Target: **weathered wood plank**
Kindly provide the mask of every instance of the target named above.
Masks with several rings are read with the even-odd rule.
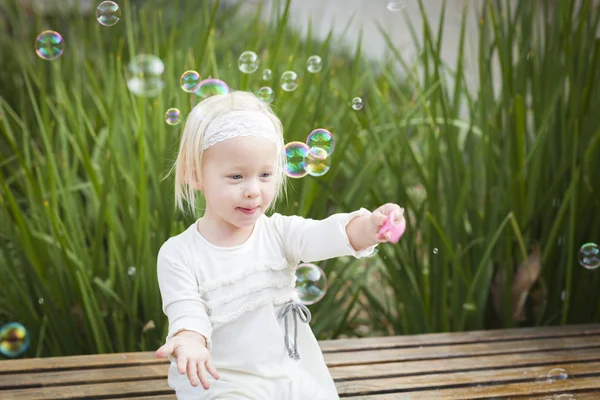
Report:
[[[458,371],[488,369],[527,366],[540,366],[544,365],[548,368],[573,362],[596,361],[600,362],[600,348],[572,350],[504,355],[481,356],[467,358],[453,358],[440,360],[412,361],[393,363],[358,365],[330,368],[331,376],[337,381],[359,378],[363,379],[374,377],[425,374]],[[151,379],[166,379],[169,364],[162,365],[148,365],[82,370],[55,371],[35,373],[0,374],[0,390],[20,388],[27,388],[44,387],[56,385],[69,385]]]
[[[152,365],[94,369],[88,370],[73,370],[53,372],[45,372],[34,374],[20,373],[14,374],[0,375],[0,390],[23,388],[47,387],[59,385],[77,385],[93,383],[115,382],[157,379],[167,379],[169,363],[164,365]]]
[[[408,375],[468,370],[502,368],[512,366],[516,367],[525,366],[551,366],[565,363],[591,361],[600,361],[600,347],[591,349],[569,350],[503,355],[480,356],[465,358],[452,358],[433,360],[409,361],[376,364],[356,365],[328,368],[334,380],[351,379],[393,375]]]
[[[54,370],[59,369],[71,369],[90,368],[110,366],[116,367],[121,366],[144,364],[150,364],[157,365],[168,364],[168,360],[164,359],[158,359],[154,352],[134,352],[130,353],[116,353],[92,355],[83,355],[59,357],[36,358],[12,360],[4,360],[0,361],[0,373],[8,373],[25,372],[29,373]]]
[[[589,393],[596,393],[596,399],[600,398],[599,379],[598,377],[585,378],[557,381],[552,384],[543,385],[533,382],[527,382],[465,388],[458,388],[435,390],[414,391],[402,393],[370,394],[356,396],[342,397],[346,399],[377,400],[453,400],[476,399],[488,399],[495,398],[504,400],[511,399],[530,399],[534,397],[546,398],[542,395],[549,395],[550,399],[555,394],[571,393],[579,400],[579,391],[586,391]]]
[[[126,382],[117,382],[67,386],[57,386],[45,388],[40,388],[17,390],[10,390],[1,392],[1,398],[4,400],[39,400],[44,399],[48,400],[61,399],[85,398],[87,400],[92,400],[96,399],[100,396],[105,399],[108,398],[123,398],[133,396],[148,398],[158,395],[171,395],[175,392],[168,386],[166,378],[158,380],[153,380]]]
[[[596,335],[600,334],[600,324],[583,324],[575,325],[521,328],[495,330],[439,333],[399,336],[321,340],[319,344],[323,352],[344,351],[369,348],[411,347],[420,346],[450,344],[488,342],[496,342],[507,340],[539,339],[543,338]]]
[[[325,354],[327,364],[332,367],[361,364],[374,364],[398,361],[437,359],[456,357],[464,357],[499,354],[522,354],[528,352],[537,352],[567,349],[591,348],[600,346],[600,336],[590,336],[583,338],[557,338],[533,340],[523,340],[508,342],[446,345],[438,346],[425,346],[416,348],[382,349],[363,351],[356,351]]]
[[[545,366],[538,367],[526,367],[488,370],[461,372],[442,373],[396,377],[387,377],[376,379],[370,379],[335,382],[340,396],[355,396],[392,390],[399,391],[408,391],[416,389],[445,389],[479,385],[500,385],[506,383],[535,383],[536,378],[546,375],[551,367]],[[600,389],[600,361],[590,363],[564,364],[552,366],[565,369],[572,380],[581,375],[595,375],[598,383],[594,387]],[[536,383],[536,385],[552,388],[555,383]]]

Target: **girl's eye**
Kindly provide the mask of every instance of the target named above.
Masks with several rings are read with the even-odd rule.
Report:
[[[269,173],[263,173],[261,176],[265,178],[267,178],[271,176],[273,174]]]
[[[236,180],[243,178],[242,177],[242,176],[238,174],[236,175],[229,176],[233,179]]]

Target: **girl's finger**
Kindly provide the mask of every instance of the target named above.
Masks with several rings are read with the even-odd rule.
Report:
[[[207,369],[207,370],[215,379],[219,379],[219,374],[215,367],[214,366],[211,361],[207,361],[206,365]]]
[[[197,376],[199,377],[204,389],[208,390],[210,387],[207,371],[204,363],[200,362],[199,364],[198,362],[198,369]]]
[[[186,370],[187,363],[187,359],[185,356],[181,356],[177,358],[177,368],[180,374],[185,374]]]
[[[188,363],[187,375],[190,382],[194,387],[198,386],[198,373],[197,362],[195,361],[190,360]]]

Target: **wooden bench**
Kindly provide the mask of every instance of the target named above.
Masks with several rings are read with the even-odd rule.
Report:
[[[548,327],[354,339],[327,340],[320,343],[341,398],[376,400],[394,399],[550,399],[556,394],[571,394],[577,399],[600,399],[600,324]],[[167,385],[168,361],[155,358],[154,352],[138,352],[34,359],[6,360],[0,362],[0,399],[115,399],[119,398],[161,400],[176,400],[173,392]],[[546,374],[553,368],[564,368],[568,373],[567,379],[541,383],[535,379]]]

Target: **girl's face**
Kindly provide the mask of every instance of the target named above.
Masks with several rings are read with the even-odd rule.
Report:
[[[204,218],[213,222],[230,224],[238,228],[253,227],[257,220],[269,206],[272,201],[276,191],[277,155],[277,145],[272,141],[265,138],[250,136],[230,139],[217,143],[206,150],[203,155],[203,165],[200,186],[206,201],[206,209]]]

